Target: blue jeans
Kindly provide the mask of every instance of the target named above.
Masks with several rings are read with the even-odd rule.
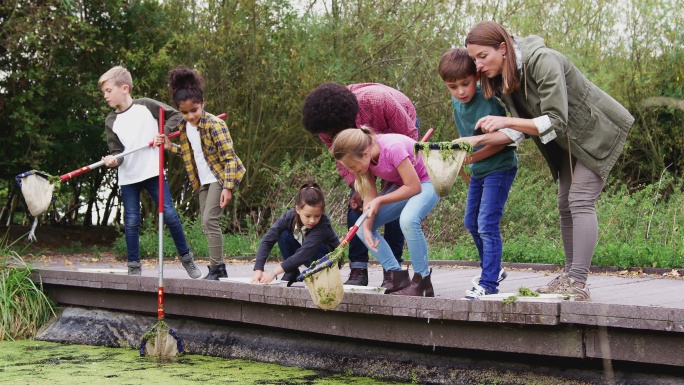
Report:
[[[158,177],[153,177],[146,180],[132,184],[120,186],[124,210],[125,237],[127,248],[128,258],[128,262],[140,262],[139,241],[139,231],[141,220],[141,215],[140,194],[143,189],[148,191],[154,201],[158,204]],[[164,180],[164,210],[163,217],[164,223],[169,230],[175,244],[177,251],[180,256],[187,254],[190,250],[187,244],[182,225],[174,209],[171,197],[166,180]]]
[[[288,230],[284,230],[280,235],[278,241],[278,245],[282,256],[285,261],[297,252],[296,251],[302,246],[295,238],[293,233]],[[306,267],[310,267],[312,263],[319,259],[323,257],[331,251],[322,243],[319,248],[316,254],[307,260],[304,264]]]
[[[502,254],[502,242],[500,230],[500,222],[509,193],[512,184],[517,172],[517,167],[509,170],[494,172],[482,178],[471,177],[467,198],[464,222],[466,229],[471,233],[479,255],[482,272],[479,285],[493,293],[498,292],[498,276],[501,268]]]
[[[422,220],[426,217],[440,199],[430,181],[421,183],[422,191],[418,194],[405,200],[384,205],[376,213],[372,228],[373,236],[379,240],[376,252],[371,251],[386,271],[401,270],[401,266],[394,257],[388,243],[377,231],[379,227],[398,218],[402,232],[406,239],[411,260],[415,272],[423,277],[429,276],[428,255],[427,243],[421,227]],[[365,239],[361,228],[356,236],[365,243]],[[394,191],[395,187],[386,192]]]
[[[402,233],[398,218],[385,224],[384,232],[385,238],[396,260],[400,264],[404,261],[402,257],[404,244],[404,234]],[[357,237],[352,237],[349,243],[349,252],[350,268],[358,268],[367,269],[369,259],[368,250],[364,243]],[[362,214],[362,211],[353,210],[348,205],[347,222],[347,229],[351,228]],[[353,188],[350,192],[350,198],[354,191]]]

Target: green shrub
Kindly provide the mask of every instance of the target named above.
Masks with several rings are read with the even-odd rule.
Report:
[[[40,327],[45,324],[54,313],[54,303],[42,292],[42,282],[35,283],[32,279],[33,270],[21,258],[13,248],[14,244],[7,244],[8,235],[0,240],[0,341],[9,340],[32,338]]]

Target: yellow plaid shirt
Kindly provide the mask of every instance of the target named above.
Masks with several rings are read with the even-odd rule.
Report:
[[[234,151],[233,144],[226,122],[204,111],[197,128],[200,135],[203,155],[212,172],[224,189],[234,190],[238,186],[246,171],[245,167]],[[171,152],[182,156],[189,180],[194,190],[199,190],[200,184],[197,169],[190,143],[188,139],[185,125],[187,121],[181,120],[179,124],[180,134],[180,145],[173,144]]]

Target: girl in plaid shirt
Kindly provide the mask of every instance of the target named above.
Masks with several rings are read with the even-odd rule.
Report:
[[[156,138],[159,145],[163,139],[165,149],[182,156],[189,180],[193,187],[199,194],[201,225],[208,242],[210,258],[209,273],[204,279],[215,280],[227,276],[223,254],[223,236],[219,221],[224,209],[231,200],[233,190],[237,188],[245,173],[245,169],[241,161],[234,151],[231,137],[225,122],[204,110],[203,81],[202,77],[191,69],[180,66],[169,72],[168,77],[170,91],[182,118],[179,124],[180,133],[180,145],[173,144],[163,135]]]

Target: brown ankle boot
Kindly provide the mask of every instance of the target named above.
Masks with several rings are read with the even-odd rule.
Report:
[[[382,287],[386,288],[391,287],[392,277],[390,274],[391,273],[383,268],[383,280],[381,286]]]
[[[409,279],[409,275],[408,270],[392,270],[388,272],[389,276],[389,280],[385,286],[384,282],[382,286],[386,288],[385,294],[391,293],[409,286],[411,283]]]
[[[433,287],[431,283],[431,275],[424,277],[417,273],[414,273],[412,280],[409,286],[408,286],[403,289],[396,291],[390,294],[397,295],[415,296],[428,297],[434,297],[434,291]]]

